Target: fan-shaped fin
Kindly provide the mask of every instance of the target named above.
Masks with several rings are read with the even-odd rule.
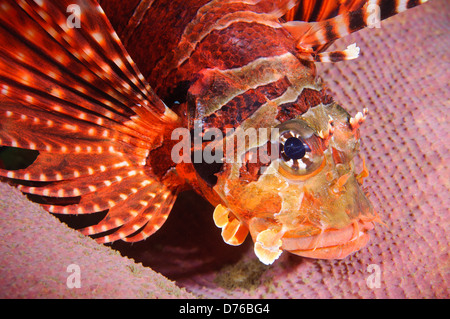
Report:
[[[220,204],[217,205],[213,214],[213,218],[216,226],[222,228],[222,236],[225,242],[229,244],[234,246],[242,244],[247,236],[249,231],[247,227],[239,221],[231,211],[227,208]]]
[[[164,194],[161,202],[155,203],[153,207],[147,209],[147,210],[143,215],[138,224],[133,223],[129,223],[129,227],[134,227],[138,226],[142,224],[145,225],[139,232],[131,236],[123,238],[121,239],[127,242],[135,242],[143,240],[147,238],[157,231],[163,224],[167,219],[169,213],[175,201],[175,197],[168,194]]]
[[[134,242],[143,240],[151,235],[158,230],[167,219],[176,197],[169,191],[156,185],[150,185],[142,189],[128,200],[124,201],[110,210],[102,221],[96,225],[84,228],[80,230],[83,234],[92,235],[107,232],[116,229],[113,233],[96,238],[99,243],[104,243],[113,242],[120,239],[129,242]],[[134,200],[139,197],[139,201]]]
[[[25,193],[49,197],[76,197],[88,194],[110,186],[121,181],[126,178],[130,178],[138,174],[139,168],[130,166],[130,163],[124,162],[115,167],[108,169],[104,168],[104,172],[99,172],[94,175],[89,175],[73,179],[74,180],[63,180],[58,182],[54,182],[49,185],[38,186],[30,186],[18,185],[18,189]]]
[[[23,192],[39,196],[44,208],[54,213],[67,214],[85,214],[108,210],[107,219],[85,233],[89,234],[122,226],[122,235],[113,238],[122,238],[124,231],[134,239],[144,238],[162,225],[174,203],[177,184],[170,190],[146,167],[148,153],[161,145],[162,136],[180,124],[180,118],[164,105],[145,80],[124,48],[99,5],[94,0],[0,0],[0,145],[16,147],[40,151],[38,157],[29,167],[17,170],[0,169],[0,176],[10,178]],[[72,25],[74,19],[79,21],[80,26]],[[143,235],[132,234],[142,229]]]
[[[31,166],[27,168],[13,171],[9,171],[5,169],[0,169],[0,176],[21,180],[47,182],[67,180],[72,180],[76,178],[87,176],[92,176],[96,177],[99,173],[111,170],[112,169],[131,165],[131,162],[135,163],[140,157],[126,156],[122,154],[111,154],[107,153],[99,154],[69,154],[55,154],[42,152]]]
[[[101,243],[112,242],[124,238],[137,232],[148,223],[151,223],[152,227],[159,228],[167,218],[175,198],[170,191],[153,184],[139,190],[139,191],[110,210],[103,220],[96,225],[84,228],[80,230],[83,234],[92,235],[106,232],[118,228],[114,233],[96,239]],[[144,233],[142,236],[148,237]]]
[[[103,211],[112,208],[122,201],[126,200],[129,196],[148,185],[156,182],[148,178],[142,170],[136,172],[135,175],[127,176],[113,184],[110,180],[105,180],[109,186],[105,188],[100,189],[95,192],[89,193],[83,196],[78,204],[64,206],[56,205],[43,205],[45,209],[53,213],[66,214],[88,214]]]

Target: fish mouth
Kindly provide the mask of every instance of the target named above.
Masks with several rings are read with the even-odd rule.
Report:
[[[358,220],[346,227],[339,229],[327,229],[315,235],[304,237],[290,237],[288,233],[285,234],[282,239],[282,249],[294,254],[304,257],[320,259],[342,259],[364,247],[369,242],[370,238],[368,231],[374,228],[373,222]]]

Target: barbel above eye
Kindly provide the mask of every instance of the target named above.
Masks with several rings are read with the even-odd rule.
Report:
[[[278,133],[274,134],[271,139],[274,142],[278,141],[280,156],[278,169],[281,174],[290,179],[299,179],[303,180],[318,173],[325,164],[325,158],[321,148],[320,137],[316,136],[313,129],[309,127],[307,123],[301,120],[294,119],[283,123],[276,127]]]

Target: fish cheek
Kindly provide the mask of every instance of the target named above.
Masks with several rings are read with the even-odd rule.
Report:
[[[230,175],[220,174],[218,177],[218,181],[214,189],[222,199],[228,208],[232,210],[235,215],[243,222],[248,225],[250,219],[254,217],[265,218],[271,218],[281,210],[281,198],[279,195],[277,190],[271,185],[263,182],[259,180],[255,182],[244,182],[238,178],[230,178]]]

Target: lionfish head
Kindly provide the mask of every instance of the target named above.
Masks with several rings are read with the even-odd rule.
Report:
[[[366,27],[375,27],[380,21],[425,1],[318,1],[316,7],[295,6],[298,1],[270,1],[279,9],[269,12],[267,16],[255,15],[260,19],[264,19],[265,31],[257,32],[255,28],[244,28],[241,23],[232,24],[236,32],[222,43],[234,42],[239,48],[239,54],[225,46],[216,50],[223,53],[224,63],[201,69],[188,92],[195,119],[207,128],[217,128],[221,133],[231,127],[236,130],[225,133],[225,160],[210,166],[211,161],[194,165],[197,173],[213,190],[199,183],[201,192],[215,205],[214,220],[217,226],[222,228],[222,236],[227,243],[237,245],[243,242],[249,231],[255,244],[255,253],[263,263],[269,264],[278,258],[283,250],[307,257],[336,259],[343,258],[364,246],[369,240],[368,232],[378,219],[361,186],[368,173],[364,163],[362,173],[355,173],[354,159],[360,150],[359,127],[365,119],[366,110],[352,117],[341,107],[329,99],[316,75],[315,62],[336,62],[358,58],[360,50],[354,43],[342,51],[325,51],[335,40]],[[224,142],[216,137],[206,149]]]
[[[362,181],[368,174],[365,164],[360,175],[355,172],[354,159],[359,151],[360,143],[358,126],[365,120],[366,110],[352,117],[341,107],[334,102],[326,105],[320,104],[301,115],[286,121],[271,129],[269,134],[264,134],[263,130],[257,130],[257,139],[244,138],[249,145],[242,153],[233,149],[241,160],[228,161],[218,176],[218,181],[214,188],[224,203],[217,206],[214,215],[215,224],[222,227],[222,235],[225,241],[231,244],[238,244],[242,242],[249,231],[255,244],[255,253],[263,263],[269,264],[278,258],[283,250],[306,257],[326,259],[341,259],[366,245],[369,240],[368,231],[373,228],[373,222],[378,219],[362,188]]]

